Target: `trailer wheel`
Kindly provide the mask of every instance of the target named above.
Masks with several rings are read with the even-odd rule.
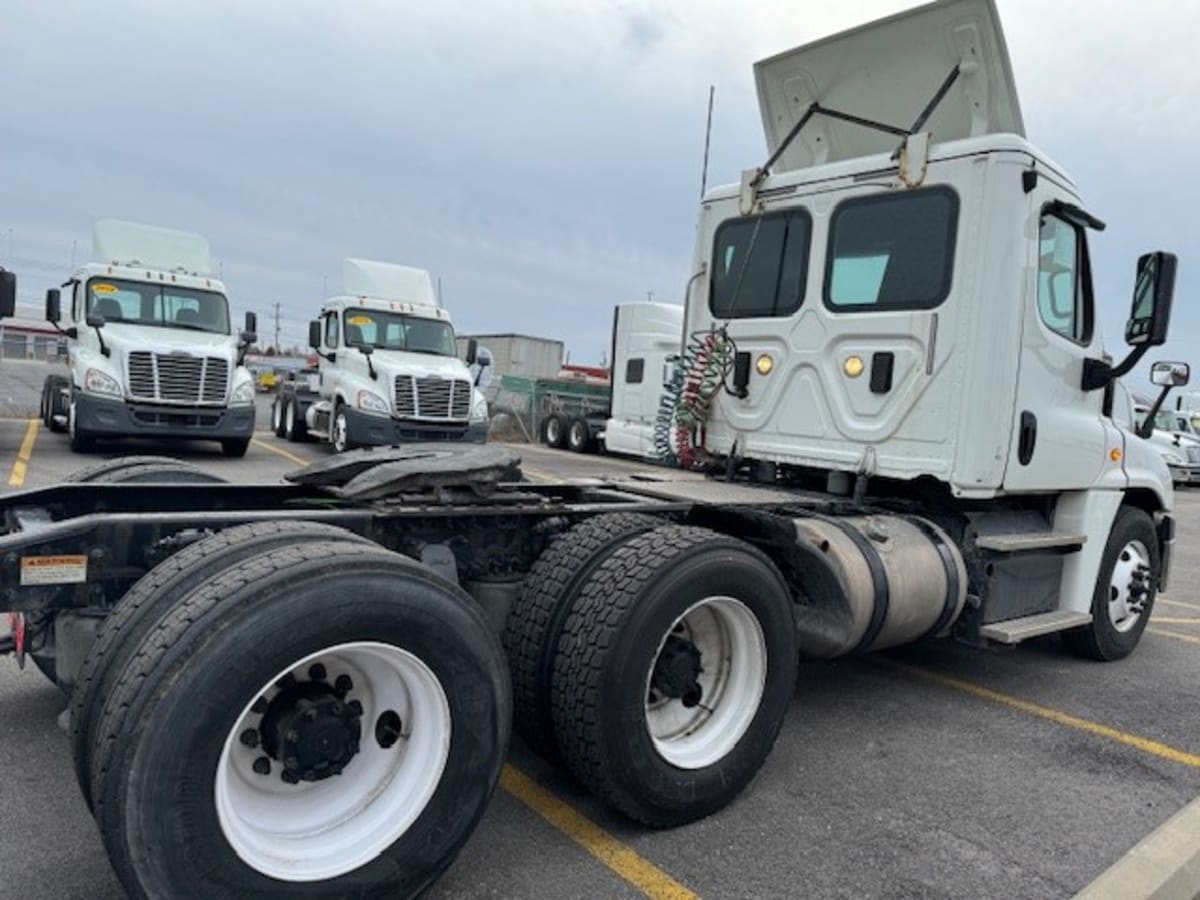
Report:
[[[285,399],[277,395],[272,404],[271,428],[274,434],[278,437],[284,437],[285,433],[282,407]]]
[[[544,444],[553,448],[560,448],[564,445],[566,428],[564,417],[558,413],[552,413],[543,420],[542,427],[542,440]]]
[[[1122,507],[1115,520],[1106,543],[1098,573],[1092,606],[1093,621],[1089,625],[1063,633],[1062,638],[1069,649],[1078,656],[1099,661],[1115,661],[1128,656],[1137,646],[1150,618],[1156,593],[1155,585],[1161,568],[1157,538],[1152,519],[1142,509]]]
[[[592,448],[593,443],[589,426],[585,418],[577,416],[571,419],[566,435],[566,445],[571,451],[580,453],[589,452]]]
[[[250,442],[250,438],[242,439],[224,439],[220,441],[223,455],[230,458],[241,458],[246,455]]]
[[[578,524],[561,535],[540,555],[527,576],[520,594],[509,611],[503,636],[513,686],[514,726],[534,751],[551,758],[557,751],[551,715],[551,687],[554,664],[564,624],[575,603],[581,586],[595,568],[624,539],[650,530],[662,524],[662,520],[650,515],[635,513],[618,513],[599,516]]]
[[[283,412],[284,426],[284,436],[290,442],[301,442],[305,440],[307,435],[307,427],[303,415],[297,410],[297,401],[293,398],[288,398]]]
[[[798,662],[792,600],[781,574],[765,555],[743,542],[700,527],[665,526],[629,539],[598,566],[584,585],[565,627],[554,669],[552,697],[553,720],[560,750],[574,775],[599,797],[629,817],[653,827],[675,826],[701,818],[727,805],[753,778],[773,747],[792,695]]]
[[[499,643],[468,596],[420,564],[379,548],[333,542],[275,549],[231,567],[188,594],[144,637],[105,706],[96,738],[103,776],[94,782],[97,821],[114,870],[131,896],[307,897],[416,896],[444,871],[476,825],[498,781],[507,746],[511,708],[508,681]]]
[[[282,546],[293,546],[319,541],[369,542],[352,532],[331,525],[302,521],[266,521],[234,526],[201,539],[170,556],[145,574],[119,601],[103,624],[81,667],[69,706],[69,735],[76,777],[87,806],[92,809],[91,769],[96,721],[113,686],[148,631],[173,607],[179,597],[210,579],[214,574],[255,555]]]

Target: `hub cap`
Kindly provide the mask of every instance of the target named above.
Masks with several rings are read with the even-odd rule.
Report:
[[[1151,594],[1152,586],[1151,579],[1150,554],[1142,542],[1135,540],[1125,545],[1119,554],[1114,566],[1110,582],[1108,610],[1110,620],[1117,631],[1124,633],[1133,629],[1144,613]]]
[[[339,413],[335,416],[333,428],[333,444],[336,451],[344,451],[347,446],[347,438],[348,426],[344,413]]]
[[[656,751],[666,762],[683,769],[700,769],[716,763],[733,750],[749,728],[757,712],[766,683],[767,651],[760,623],[746,605],[736,598],[716,595],[697,602],[675,621],[660,643],[654,664],[647,676],[645,720]]]
[[[215,803],[222,833],[240,859],[265,876],[288,882],[310,882],[338,877],[370,863],[405,833],[429,803],[443,775],[449,753],[452,728],[447,696],[435,674],[416,655],[395,646],[370,641],[337,645],[297,661],[250,695],[228,734],[215,773]]]
[[[554,443],[558,441],[560,437],[561,427],[559,420],[557,418],[553,418],[548,421],[546,428],[546,434],[549,442]]]

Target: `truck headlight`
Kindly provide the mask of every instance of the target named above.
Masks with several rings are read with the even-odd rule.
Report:
[[[1163,455],[1164,460],[1168,465],[1179,466],[1184,465],[1184,460],[1176,454],[1168,452],[1163,452],[1162,457]]]
[[[84,382],[84,389],[90,393],[105,394],[119,397],[123,396],[123,391],[119,383],[113,378],[101,370],[90,368],[85,371]]]
[[[365,411],[387,415],[389,412],[389,406],[386,400],[382,397],[370,391],[364,390],[360,390],[357,394],[357,407]]]
[[[244,381],[235,388],[231,397],[231,404],[249,404],[254,402],[255,393],[253,381]]]

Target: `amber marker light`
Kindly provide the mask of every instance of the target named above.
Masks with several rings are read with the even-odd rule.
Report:
[[[1123,454],[1121,450],[1117,448],[1114,448],[1110,451],[1109,456],[1110,460],[1115,463],[1121,461],[1123,457]]]

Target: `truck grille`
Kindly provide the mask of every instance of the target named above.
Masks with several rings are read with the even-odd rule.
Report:
[[[459,420],[464,421],[469,418],[472,398],[472,388],[469,381],[462,379],[446,379],[436,376],[414,378],[409,375],[397,375],[395,381],[395,415],[400,418],[416,418],[448,421]]]
[[[1186,447],[1187,455],[1188,464],[1200,464],[1200,445],[1190,445]]]
[[[196,357],[180,354],[163,354],[144,351],[133,351],[128,356],[128,379],[130,396],[136,399],[175,403],[223,404],[226,400],[229,377],[229,366],[226,360],[216,357]]]

